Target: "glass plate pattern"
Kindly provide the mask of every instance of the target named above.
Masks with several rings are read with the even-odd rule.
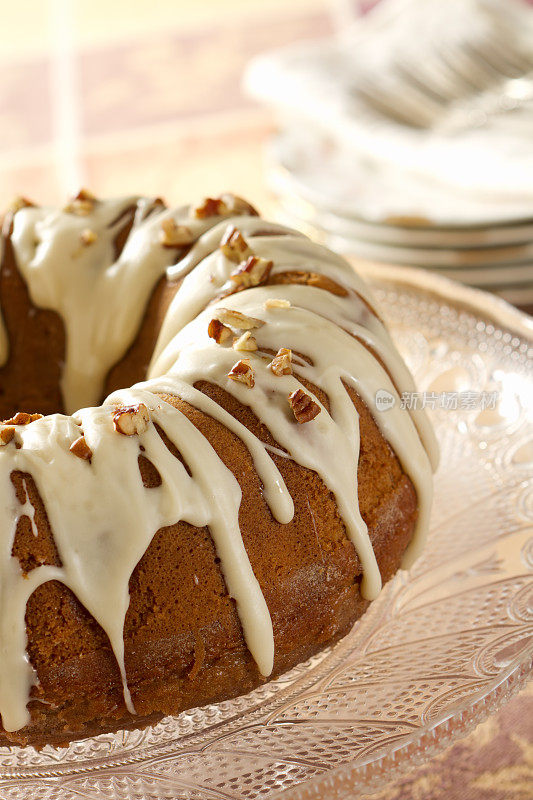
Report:
[[[430,410],[441,445],[441,465],[435,480],[436,492],[430,538],[424,553],[409,573],[399,572],[347,637],[334,648],[243,698],[186,712],[146,730],[106,735],[76,743],[65,749],[0,748],[0,797],[4,800],[227,800],[280,797],[296,800],[341,798],[376,790],[413,765],[462,736],[522,685],[532,668],[533,652],[533,323],[503,302],[480,292],[410,269],[365,266],[398,344],[413,371],[420,390],[461,392],[458,408]],[[498,393],[497,409],[479,410],[480,392]]]

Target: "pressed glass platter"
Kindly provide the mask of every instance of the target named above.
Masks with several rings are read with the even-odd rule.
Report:
[[[413,269],[360,265],[374,287],[398,345],[414,373],[421,394],[413,401],[427,403],[441,446],[430,537],[424,553],[409,573],[398,573],[342,643],[247,696],[166,719],[153,728],[88,739],[64,749],[0,748],[0,797],[4,800],[160,800],[235,800],[284,796],[288,800],[344,798],[378,789],[415,764],[462,736],[522,685],[531,670],[533,659],[533,322],[498,299]]]

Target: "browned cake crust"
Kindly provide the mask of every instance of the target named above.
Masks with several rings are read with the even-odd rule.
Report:
[[[125,627],[126,665],[129,686],[138,716],[133,718],[125,709],[119,672],[106,636],[69,590],[58,582],[47,583],[34,592],[27,607],[28,652],[41,684],[32,691],[30,727],[2,736],[4,742],[63,745],[69,740],[113,729],[139,726],[192,707],[242,694],[264,682],[246,646],[234,604],[227,592],[209,532],[182,522],[159,531],[130,579],[131,600]],[[250,455],[241,440],[217,422],[179,400],[168,398],[201,430],[239,481],[244,496],[239,519],[248,555],[272,616],[276,650],[274,677],[344,636],[369,605],[360,595],[361,568],[353,546],[348,539],[332,495],[315,473],[280,456],[272,455],[295,501],[295,516],[291,523],[282,526],[272,518]],[[361,416],[361,454],[358,473],[360,503],[384,582],[395,573],[412,534],[417,512],[415,491],[363,403],[349,390]],[[59,564],[46,515],[30,475],[13,475],[20,502],[24,502],[25,485],[36,511],[37,539],[33,534],[28,517],[19,522],[14,551],[27,571],[40,564]],[[275,444],[268,431],[247,408],[216,387],[204,384],[202,388],[267,442]],[[148,485],[158,485],[149,463],[141,463],[141,472]]]
[[[0,263],[0,309],[8,334],[10,344],[8,360],[0,369],[0,419],[9,419],[16,411],[37,412],[42,414],[65,413],[60,386],[61,371],[65,356],[65,333],[63,321],[56,312],[36,307],[32,302],[26,285],[18,269],[10,236],[12,228],[12,215],[5,218],[2,257]],[[133,343],[123,357],[110,371],[106,380],[102,400],[113,391],[144,379],[161,326],[169,306],[181,282],[171,283],[163,276],[155,286],[144,313],[142,323]]]
[[[10,734],[0,729],[0,743],[65,745],[70,740],[122,728],[143,726],[186,709],[244,694],[264,681],[245,643],[234,601],[229,597],[209,530],[181,522],[158,531],[130,579],[130,604],[124,630],[126,678],[138,716],[126,712],[118,667],[105,633],[66,587],[55,580],[39,587],[29,599],[26,616],[28,653],[40,683],[31,690],[31,725]],[[165,397],[202,432],[238,481],[243,492],[239,521],[245,547],[273,621],[275,645],[274,678],[344,636],[369,605],[360,595],[361,565],[338,512],[334,497],[317,474],[274,452],[272,457],[295,503],[294,519],[284,526],[275,521],[265,500],[250,453],[241,440],[215,420],[175,397]],[[8,236],[0,271],[0,302],[11,345],[9,360],[0,370],[0,417],[8,417],[16,410],[50,413],[62,410],[59,382],[65,346],[64,324],[56,313],[35,308],[17,269]],[[367,526],[384,582],[396,572],[412,535],[417,515],[417,497],[412,484],[358,394],[346,387],[360,415],[361,451],[357,478],[360,510]],[[20,504],[28,498],[35,509],[36,537],[28,516],[19,519],[13,552],[26,573],[43,564],[61,564],[44,507],[31,474],[11,473]],[[143,378],[165,312],[178,286],[162,278],[155,286],[136,340],[107,377],[105,393]],[[206,383],[196,385],[242,422],[264,442],[279,447],[264,424],[247,408],[217,386]],[[154,466],[140,453],[139,466],[145,487],[157,486],[160,478]],[[315,387],[311,387],[327,408],[328,399]],[[180,457],[171,441],[165,441],[170,450]]]
[[[0,270],[0,308],[10,343],[8,359],[0,369],[0,419],[7,419],[16,411],[34,412],[38,410],[42,414],[64,412],[60,387],[61,367],[64,360],[65,348],[65,333],[62,318],[53,311],[36,308],[31,301],[27,287],[18,270],[10,237],[6,235],[3,241],[3,249]],[[4,232],[9,235],[11,228],[11,217],[5,219]]]

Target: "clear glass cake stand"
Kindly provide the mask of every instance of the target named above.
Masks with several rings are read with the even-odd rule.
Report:
[[[410,364],[421,390],[459,392],[459,407],[430,410],[441,445],[441,464],[435,480],[436,492],[430,538],[423,555],[409,573],[400,572],[349,635],[333,649],[245,697],[187,712],[145,731],[106,735],[76,743],[65,749],[0,749],[0,797],[4,800],[111,800],[220,800],[280,797],[292,800],[346,798],[374,791],[470,730],[524,684],[533,664],[533,322],[499,300],[419,271],[366,265],[360,267],[373,284],[399,347]],[[480,392],[498,395],[497,408],[480,410]]]

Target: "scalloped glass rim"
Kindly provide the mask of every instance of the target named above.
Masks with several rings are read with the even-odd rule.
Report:
[[[479,692],[477,697],[470,697],[467,704],[444,713],[435,723],[415,732],[410,738],[382,753],[374,754],[355,766],[349,764],[331,772],[324,778],[317,779],[282,793],[283,798],[294,800],[325,800],[348,797],[346,792],[357,789],[358,794],[372,793],[389,784],[394,777],[413,768],[444,749],[454,740],[465,736],[487,717],[494,712],[525,684],[533,671],[533,628],[531,628],[529,645],[515,660],[505,673],[494,680],[492,684]],[[415,285],[418,289],[476,313],[493,319],[495,324],[508,329],[529,340],[533,349],[533,320],[498,297],[419,269],[372,263],[353,258],[353,262],[360,274],[372,284],[392,283],[411,287]],[[277,793],[272,797],[282,797]]]
[[[88,739],[64,749],[0,748],[0,792],[3,800],[92,798],[195,798],[287,797],[294,800],[343,798],[356,789],[358,794],[373,791],[466,733],[522,686],[533,666],[533,495],[532,464],[533,432],[523,398],[532,393],[533,321],[497,298],[418,270],[357,262],[358,270],[374,285],[399,347],[406,355],[422,389],[430,388],[443,374],[457,375],[475,390],[501,388],[505,412],[488,424],[471,413],[433,412],[446,460],[438,478],[432,536],[425,553],[409,574],[400,572],[342,642],[314,659],[244,697],[169,718],[153,728]],[[463,472],[463,482],[448,478],[445,464]]]

